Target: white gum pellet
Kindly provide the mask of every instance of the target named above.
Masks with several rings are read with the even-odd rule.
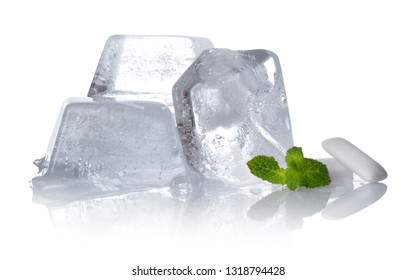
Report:
[[[319,159],[316,159],[326,165],[327,168],[331,179],[332,183],[336,183],[341,182],[345,180],[352,180],[353,178],[353,172],[345,167],[334,158],[323,158]]]
[[[339,137],[335,137],[326,140],[322,142],[322,146],[326,152],[327,152],[343,165],[364,180],[370,182],[377,182],[383,180],[387,177],[387,173],[383,167],[377,162],[361,150],[348,141],[344,139]]]

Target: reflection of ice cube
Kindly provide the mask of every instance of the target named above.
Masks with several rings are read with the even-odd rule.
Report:
[[[220,235],[225,238],[236,237],[236,234],[257,232],[262,224],[247,217],[247,212],[254,203],[271,191],[271,186],[261,184],[244,188],[234,188],[229,186],[222,181],[210,180],[202,180],[201,184],[202,188],[195,188],[192,196],[190,199],[184,214],[183,223],[183,230],[188,233],[192,233],[197,235],[206,234],[209,236]]]
[[[75,180],[94,189],[112,191],[133,186],[152,186],[159,187],[172,185],[174,189],[180,186],[184,186],[190,179],[190,172],[185,162],[182,149],[172,115],[168,107],[160,103],[140,101],[132,102],[115,102],[93,101],[88,98],[74,98],[66,101],[63,107],[53,136],[44,161],[38,164],[43,170],[44,175],[33,179],[33,186],[42,185],[70,185]]]
[[[274,156],[281,165],[285,165],[284,157],[286,150],[293,145],[291,128],[285,90],[278,58],[274,53],[264,50],[240,51],[233,51],[225,49],[212,49],[202,53],[196,61],[191,65],[174,86],[173,91],[173,99],[178,127],[181,135],[181,139],[187,158],[194,167],[207,176],[215,177],[226,180],[233,184],[243,185],[259,182],[249,171],[245,163],[254,156],[262,154]]]
[[[117,35],[109,38],[105,46],[88,94],[89,97],[108,97],[135,98],[139,97],[143,100],[151,100],[163,102],[171,106],[172,104],[172,86],[181,75],[202,51],[213,47],[212,43],[206,38],[174,36],[131,36]]]
[[[67,238],[92,237],[94,240],[118,237],[146,238],[146,242],[152,242],[165,241],[173,238],[182,220],[185,202],[172,197],[168,188],[149,188],[148,190],[115,196],[82,200],[75,201],[64,205],[49,207],[50,215],[56,231],[60,237]]]

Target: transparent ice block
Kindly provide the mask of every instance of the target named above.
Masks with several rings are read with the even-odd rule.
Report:
[[[162,102],[172,107],[172,86],[183,73],[200,54],[203,50],[213,48],[212,44],[207,38],[178,36],[146,36],[124,35],[116,35],[110,37],[105,46],[90,88],[88,95],[90,97],[103,97],[131,99],[139,98],[142,100],[150,100]]]
[[[202,53],[197,59],[185,72],[173,87],[173,99],[177,124],[185,153],[190,164],[206,176],[219,178],[236,185],[244,185],[256,183],[261,181],[251,174],[246,164],[250,159],[257,155],[275,156],[281,166],[285,166],[284,158],[287,149],[293,146],[292,134],[286,94],[278,58],[273,52],[265,50],[233,51],[226,49],[212,49]]]
[[[87,195],[88,193],[146,187],[170,187],[172,191],[176,193],[181,192],[191,184],[192,173],[186,163],[172,114],[168,107],[160,103],[143,101],[118,102],[112,101],[94,101],[89,98],[71,98],[64,103],[58,121],[45,157],[36,162],[43,175],[33,179],[34,189],[47,186],[48,190],[54,186],[58,189],[66,189],[69,185],[74,193],[78,189],[78,194]],[[67,193],[72,196],[71,190]]]

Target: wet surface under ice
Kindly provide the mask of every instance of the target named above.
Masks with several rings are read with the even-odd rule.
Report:
[[[293,192],[281,186],[262,184],[246,187],[232,187],[215,180],[207,180],[190,189],[188,195],[175,195],[170,187],[142,189],[123,194],[109,194],[103,197],[98,196],[84,199],[64,202],[56,200],[48,206],[50,216],[58,237],[66,239],[83,238],[98,240],[111,238],[131,238],[140,242],[162,242],[216,240],[232,240],[238,237],[272,237],[277,241],[285,242],[295,230],[301,229],[308,218],[320,214],[324,219],[337,220],[348,217],[371,205],[384,195],[387,188],[384,183],[368,183],[359,180],[345,179],[325,187],[313,189],[300,188]],[[46,193],[39,194],[34,193],[34,200],[42,201]]]

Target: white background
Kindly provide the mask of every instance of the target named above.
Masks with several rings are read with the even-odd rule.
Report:
[[[414,261],[416,257],[416,194],[415,177],[416,139],[415,132],[416,108],[415,103],[417,68],[416,10],[413,1],[268,1],[264,0],[250,1],[160,1],[39,1],[3,1],[0,5],[0,90],[2,98],[0,104],[1,140],[0,235],[1,279],[130,279],[131,268],[141,264],[178,266],[190,264],[199,267],[243,265],[286,265],[287,279],[415,279]],[[280,58],[292,121],[295,144],[303,147],[306,155],[315,158],[327,156],[321,148],[321,141],[330,137],[343,136],[378,160],[388,170],[387,192],[379,201],[355,215],[339,221],[323,220],[320,216],[306,220],[302,229],[294,233],[291,242],[285,250],[276,247],[258,246],[255,239],[250,247],[198,246],[181,250],[168,248],[164,249],[145,250],[134,243],[119,243],[83,245],[56,241],[46,208],[32,204],[28,181],[37,173],[31,161],[43,156],[62,102],[66,97],[86,96],[106,39],[113,34],[163,35],[167,34],[209,37],[215,46],[236,49],[264,48],[274,51]],[[148,279],[170,279],[154,277]]]

